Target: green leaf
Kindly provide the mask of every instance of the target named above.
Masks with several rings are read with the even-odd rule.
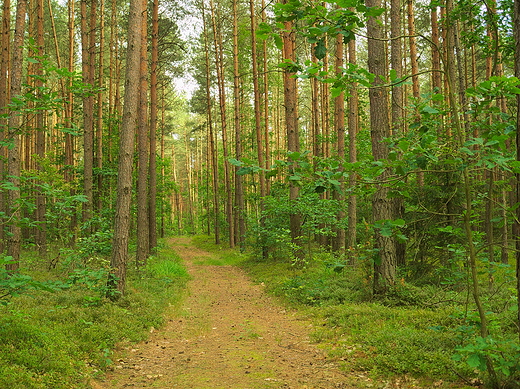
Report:
[[[284,49],[283,48],[283,42],[281,36],[277,35],[273,35],[276,47],[280,50]]]
[[[482,355],[478,354],[472,354],[468,357],[467,361],[468,365],[473,368],[477,369],[481,371],[485,371],[486,369],[486,363],[485,359]]]
[[[331,94],[332,98],[335,98],[340,96],[343,91],[343,88],[341,87],[334,87],[332,88],[331,89]]]
[[[440,111],[430,106],[424,106],[421,111],[422,113],[433,114],[438,114],[439,112]]]
[[[250,167],[242,167],[235,173],[238,175],[245,175],[250,173],[254,170]]]
[[[233,165],[236,166],[242,166],[243,164],[244,163],[234,158],[230,158],[229,160],[228,158],[228,162]]]
[[[315,48],[314,46],[314,53],[317,59],[321,60],[321,59],[325,58],[325,57],[327,53],[327,48],[325,44],[325,39],[323,38],[317,41]]]

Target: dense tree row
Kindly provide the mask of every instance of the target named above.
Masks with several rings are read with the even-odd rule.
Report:
[[[518,170],[516,138],[518,81],[515,77],[514,14],[511,2],[444,2],[319,1],[283,0],[268,5],[259,1],[216,1],[196,3],[193,11],[202,17],[203,27],[193,65],[199,86],[190,102],[193,111],[205,116],[205,123],[191,140],[208,148],[199,170],[192,170],[192,183],[204,198],[203,208],[185,210],[198,216],[204,230],[214,232],[217,243],[224,234],[232,246],[250,244],[260,257],[289,258],[302,265],[312,259],[314,252],[325,249],[335,254],[339,268],[349,265],[371,268],[369,278],[375,295],[388,293],[403,280],[426,284],[467,282],[479,317],[481,339],[491,339],[488,324],[489,301],[482,290],[484,281],[493,286],[493,273],[502,266],[517,263],[518,203],[515,176]],[[483,358],[492,379],[496,377],[492,360]],[[198,155],[193,147],[191,157],[194,162]]]
[[[42,257],[62,246],[74,245],[79,241],[105,240],[114,232],[112,262],[120,292],[124,291],[124,267],[119,262],[126,264],[129,238],[136,235],[130,232],[130,224],[137,226],[137,266],[143,264],[157,245],[157,227],[162,235],[171,223],[170,198],[173,188],[166,151],[169,137],[166,121],[174,101],[172,79],[179,71],[182,48],[177,21],[181,14],[175,2],[154,2],[140,1],[139,7],[149,12],[135,20],[129,18],[135,10],[125,2],[94,0],[59,2],[31,1],[3,2],[2,32],[1,95],[2,156],[0,170],[3,185],[1,204],[2,210],[1,248],[9,258],[8,270],[15,271],[19,268],[21,247],[36,246]],[[135,158],[133,143],[137,136],[137,154]],[[137,68],[127,58],[134,61],[138,58]],[[138,205],[130,209],[133,198]],[[11,10],[16,10],[14,20]]]

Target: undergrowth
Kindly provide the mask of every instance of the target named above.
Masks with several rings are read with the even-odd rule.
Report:
[[[161,326],[164,311],[169,304],[175,304],[180,298],[188,276],[179,259],[171,249],[161,247],[156,257],[151,257],[146,267],[139,270],[129,269],[127,294],[114,303],[104,297],[106,280],[106,262],[98,259],[87,265],[64,260],[49,271],[40,259],[27,253],[23,256],[21,272],[35,279],[59,279],[65,287],[53,293],[41,290],[12,297],[6,305],[0,307],[0,388],[19,389],[55,389],[88,388],[89,378],[112,364],[112,352],[116,345],[123,345],[145,340],[150,328]]]

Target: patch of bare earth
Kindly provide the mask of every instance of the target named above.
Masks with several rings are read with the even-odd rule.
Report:
[[[116,359],[114,369],[106,375],[105,380],[93,382],[93,389],[122,388],[234,388],[240,389],[269,388],[348,388],[347,377],[310,342],[311,323],[290,312],[286,311],[264,293],[262,286],[253,284],[243,271],[237,267],[204,265],[202,260],[213,255],[191,245],[189,238],[174,238],[171,243],[183,260],[192,278],[188,286],[188,292],[181,306],[172,312],[164,327],[151,333],[149,340],[124,351]]]

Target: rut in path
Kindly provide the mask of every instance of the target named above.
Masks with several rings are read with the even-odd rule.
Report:
[[[273,388],[348,388],[347,377],[310,342],[309,333],[312,329],[310,323],[285,310],[264,293],[262,286],[253,284],[241,269],[230,266],[213,266],[202,263],[213,255],[194,247],[188,238],[174,238],[171,243],[184,262],[192,278],[188,285],[188,292],[181,306],[169,315],[166,326],[151,333],[150,339],[127,350],[116,361],[114,370],[108,373],[104,380],[93,383],[93,389],[131,388],[242,389]]]

